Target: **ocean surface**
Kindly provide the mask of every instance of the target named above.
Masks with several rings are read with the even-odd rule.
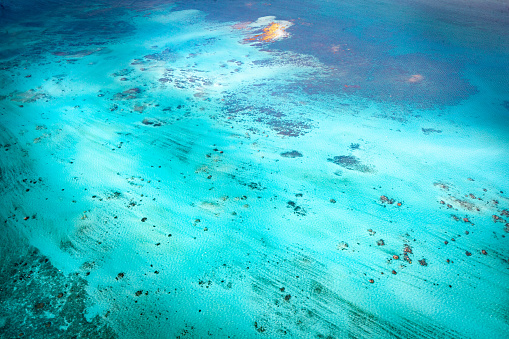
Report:
[[[509,6],[508,0],[277,0],[273,1],[53,0],[2,0],[0,10],[0,338],[504,338],[509,338]]]

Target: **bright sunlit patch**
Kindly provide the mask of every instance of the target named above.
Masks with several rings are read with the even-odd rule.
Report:
[[[247,42],[253,41],[262,42],[272,42],[291,36],[286,30],[293,25],[290,21],[280,20],[275,20],[275,16],[269,16],[260,18],[255,22],[248,25],[243,25],[242,29],[246,29],[255,30],[255,32],[262,32],[249,37],[243,40]]]

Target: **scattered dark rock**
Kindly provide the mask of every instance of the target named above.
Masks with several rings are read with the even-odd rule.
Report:
[[[408,254],[405,253],[403,257],[403,259],[409,263],[410,265],[412,262],[412,261],[408,255]]]
[[[347,243],[343,241],[341,242],[337,245],[337,249],[342,250],[344,250],[348,249],[349,246],[348,243]]]
[[[305,216],[306,214],[306,210],[300,206],[299,206],[293,201],[289,201],[288,200],[287,205],[288,203],[287,208],[293,208],[295,214],[302,216]]]
[[[257,331],[261,333],[265,332],[266,330],[263,326],[259,326],[257,322],[255,320],[254,326]]]
[[[294,213],[301,216],[305,216],[306,214],[306,210],[299,206],[296,206],[294,209]]]
[[[257,190],[261,191],[266,189],[266,187],[263,187],[261,183],[252,182],[248,184],[247,183],[247,188],[248,187],[254,190]]]
[[[380,197],[380,201],[383,203],[392,204],[394,204],[395,200],[392,198],[389,199],[387,196],[383,195]],[[399,204],[398,202],[398,206],[401,206],[400,202]]]

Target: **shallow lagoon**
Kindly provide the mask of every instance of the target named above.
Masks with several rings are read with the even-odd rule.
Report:
[[[508,156],[509,80],[509,4],[502,2],[347,1],[343,2],[172,2],[156,1],[93,1],[78,5],[61,1],[28,3],[4,1],[0,10],[0,162],[1,198],[0,337],[155,338],[280,338],[472,338],[480,335],[506,339],[509,332]]]

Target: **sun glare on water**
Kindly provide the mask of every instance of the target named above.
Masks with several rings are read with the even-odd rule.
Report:
[[[272,42],[285,38],[290,36],[286,30],[293,24],[288,21],[277,21],[275,20],[267,21],[267,19],[273,19],[276,17],[265,17],[259,19],[255,22],[242,28],[261,30],[259,29],[261,28],[262,33],[254,35],[250,37],[245,39],[245,41]],[[234,27],[238,29],[238,26]]]

